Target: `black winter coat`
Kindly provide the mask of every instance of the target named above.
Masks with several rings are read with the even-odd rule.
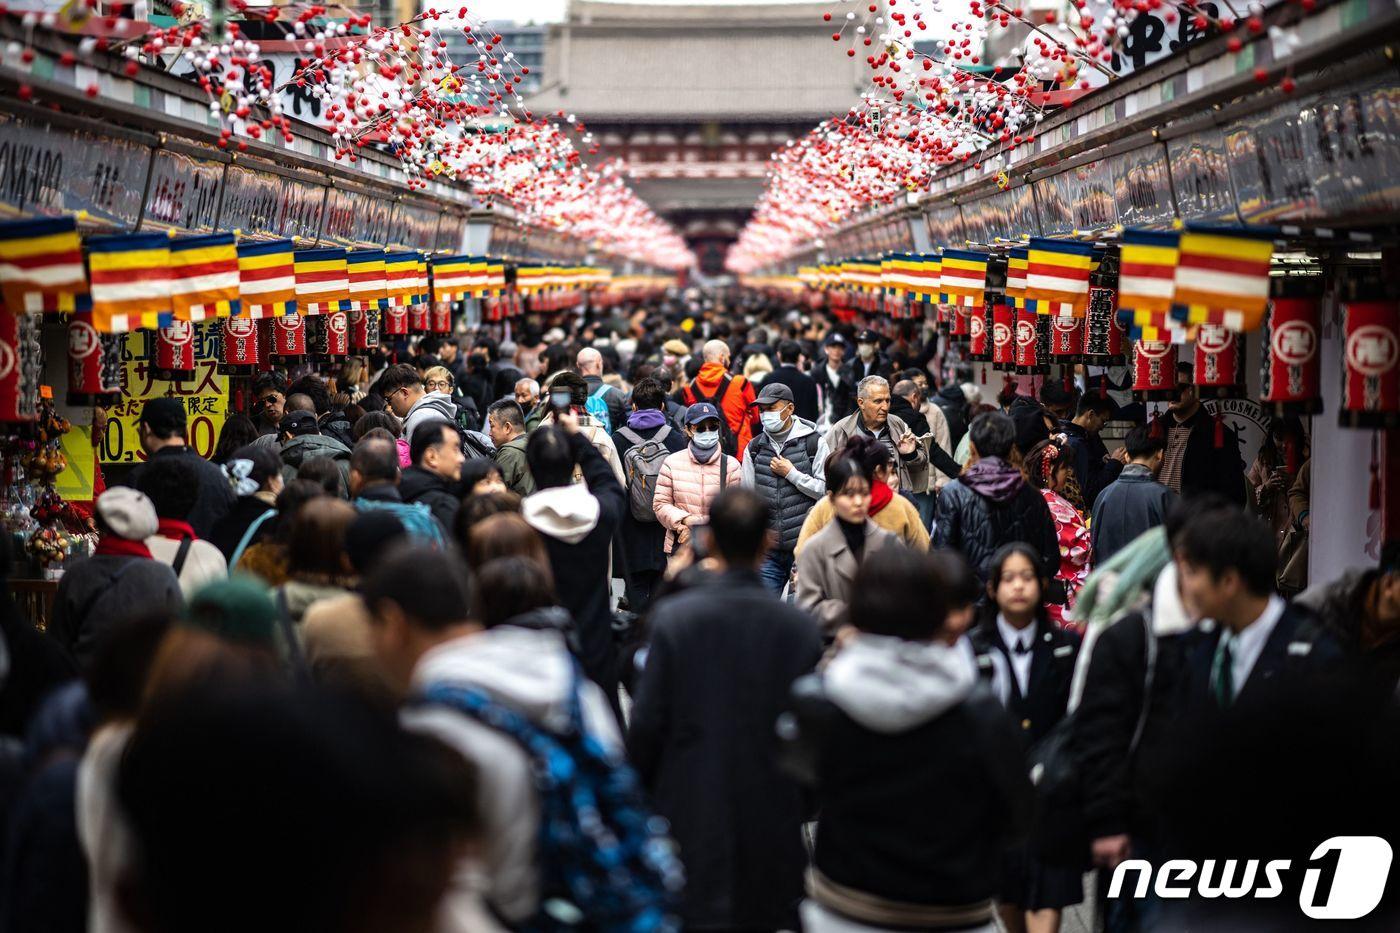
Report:
[[[814,864],[827,879],[846,887],[900,903],[942,906],[965,905],[994,897],[1004,849],[1015,843],[1029,824],[1032,796],[1017,731],[993,694],[981,687],[961,703],[928,722],[900,733],[883,733],[861,726],[825,696],[818,674],[794,684],[794,728],[785,732],[784,766],[799,779],[813,786],[820,816]]]
[[[1248,503],[1244,464],[1240,451],[1240,442],[1235,430],[1223,425],[1220,447],[1215,444],[1215,418],[1202,407],[1186,422],[1191,428],[1181,469],[1181,493],[1184,499],[1202,493],[1215,493],[1242,507]],[[1171,422],[1170,417],[1164,421],[1164,427],[1169,427]]]
[[[402,471],[399,487],[399,493],[405,503],[425,503],[443,528],[445,538],[451,538],[457,512],[460,506],[460,498],[458,485],[418,466],[409,466]]]
[[[655,604],[652,639],[634,704],[628,738],[629,755],[661,814],[669,820],[687,874],[682,918],[687,929],[798,929],[797,911],[807,861],[800,828],[807,815],[802,788],[778,770],[776,721],[787,705],[792,681],[814,668],[822,652],[821,635],[812,617],[772,597],[751,571],[724,574]]]
[[[799,417],[815,423],[820,416],[817,386],[814,379],[791,364],[781,364],[764,378],[764,384],[778,384],[785,385],[793,392],[795,413]]]
[[[813,367],[811,374],[819,394],[820,406],[831,406],[830,417],[833,424],[856,411],[855,386],[848,378],[848,367],[844,366],[837,370],[834,382],[826,367],[826,362],[823,358]]]
[[[959,550],[984,585],[988,579],[991,557],[1001,546],[1014,541],[1024,542],[1036,548],[1041,555],[1042,575],[1051,581],[1052,592],[1047,594],[1049,602],[1058,602],[1055,577],[1061,561],[1055,524],[1041,493],[1026,482],[1006,501],[998,502],[980,495],[959,479],[951,482],[942,490],[937,504],[934,546]]]
[[[1083,503],[1091,507],[1100,493],[1117,478],[1124,466],[1121,462],[1108,458],[1107,448],[1100,436],[1089,432],[1072,421],[1062,421],[1058,427],[1069,439],[1074,473],[1079,485]]]
[[[950,443],[956,448],[969,426],[969,419],[967,399],[958,385],[951,384],[945,386],[932,396],[932,401],[942,410],[949,427]]]
[[[665,528],[658,521],[644,522],[632,516],[630,502],[625,508],[621,526],[621,537],[628,571],[632,573],[664,570],[667,562],[664,547]],[[670,429],[662,443],[667,450],[673,453],[684,449],[687,443],[686,434],[672,425],[667,425]],[[615,425],[613,440],[616,446],[619,462],[625,462],[622,457],[634,446],[630,440],[617,430],[626,426],[625,420],[621,425]],[[651,440],[661,429],[633,429],[644,440]],[[621,573],[623,568],[619,565],[614,572]]]
[[[207,540],[216,546],[224,556],[226,561],[230,560],[250,525],[268,511],[272,510],[273,506],[254,496],[246,496],[238,499],[233,507],[215,526]],[[249,543],[267,533],[271,532],[274,526],[274,519],[268,519],[259,528],[258,532]]]
[[[153,454],[152,458],[182,457],[195,468],[198,481],[198,491],[195,503],[186,519],[200,538],[208,538],[215,525],[233,506],[236,498],[227,476],[221,467],[203,458],[191,446],[164,446]],[[137,489],[145,467],[144,462],[133,468],[122,484]]]
[[[1162,836],[1157,802],[1167,790],[1161,783],[1164,740],[1176,711],[1174,696],[1182,675],[1183,635],[1157,637],[1151,699],[1136,750],[1129,752],[1142,711],[1148,671],[1148,623],[1143,614],[1135,612],[1126,615],[1103,631],[1094,642],[1080,705],[1076,711],[1071,741],[1082,779],[1085,825],[1090,839],[1126,833],[1141,841],[1153,842]]]

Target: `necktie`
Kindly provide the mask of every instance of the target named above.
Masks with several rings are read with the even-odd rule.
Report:
[[[1030,654],[1031,649],[1029,641],[1018,640],[1014,649],[1013,650],[1015,654],[1020,655]]]
[[[1214,696],[1218,705],[1223,709],[1230,706],[1234,698],[1232,636],[1228,631],[1222,634],[1213,657],[1211,683]]]

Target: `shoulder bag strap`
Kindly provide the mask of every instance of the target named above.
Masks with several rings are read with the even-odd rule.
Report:
[[[1157,642],[1153,632],[1151,611],[1149,607],[1142,612],[1146,647],[1146,666],[1143,699],[1137,721],[1129,748],[1129,755],[1133,754],[1138,746],[1144,731],[1151,703],[1151,696],[1155,681],[1155,671],[1158,649]]]
[[[178,580],[181,573],[194,539],[189,536],[183,536],[176,554],[172,562],[172,568]]]
[[[261,526],[269,519],[275,517],[278,513],[276,509],[269,509],[259,516],[250,524],[239,542],[228,563],[230,571],[235,567],[246,549]]]
[[[639,446],[645,443],[644,439],[629,427],[623,426],[617,430],[616,434],[627,440],[634,446]]]

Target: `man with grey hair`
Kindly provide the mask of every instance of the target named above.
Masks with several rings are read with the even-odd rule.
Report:
[[[596,423],[602,421],[601,414],[605,409],[607,417],[606,428],[610,434],[626,423],[628,412],[623,393],[603,381],[604,360],[602,354],[595,348],[585,347],[576,355],[576,371],[584,378],[588,391],[586,404]]]
[[[900,492],[907,494],[927,488],[929,463],[925,448],[903,420],[890,414],[891,393],[888,380],[880,376],[867,376],[857,384],[857,411],[833,425],[827,435],[827,449],[838,453],[857,432],[879,440],[890,450],[897,468]]]
[[[539,382],[535,379],[526,377],[517,381],[514,387],[514,398],[524,412],[529,413],[538,402],[540,390]]]

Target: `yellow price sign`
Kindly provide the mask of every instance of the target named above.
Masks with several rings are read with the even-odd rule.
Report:
[[[205,459],[212,456],[229,409],[229,378],[218,373],[217,347],[212,328],[196,327],[195,368],[190,376],[175,380],[156,379],[153,352],[154,332],[143,331],[126,334],[122,346],[121,402],[107,409],[108,419],[98,438],[98,457],[101,463],[134,464],[145,459],[139,440],[138,421],[145,402],[152,398],[170,397],[179,398],[186,408],[188,430],[187,443]]]

